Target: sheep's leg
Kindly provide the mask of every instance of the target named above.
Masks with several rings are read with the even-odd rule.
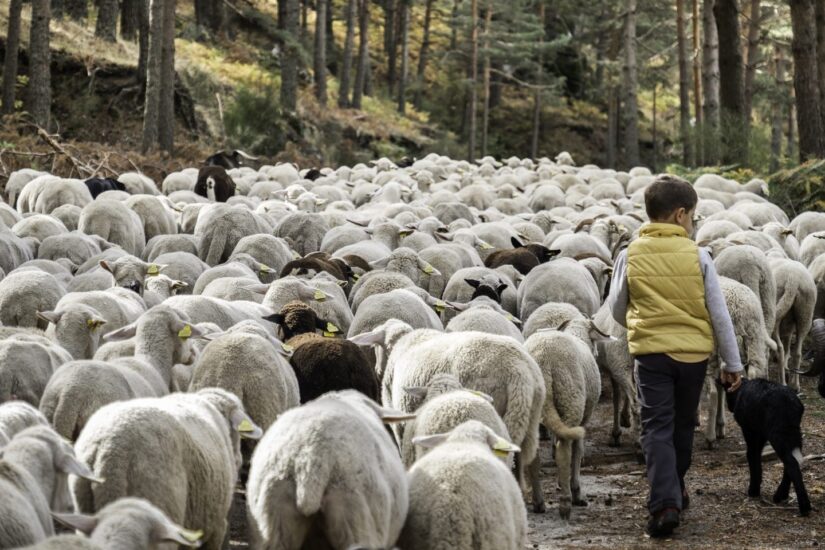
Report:
[[[791,350],[791,354],[789,362],[789,368],[793,371],[797,371],[801,368],[802,350],[805,334],[804,327],[796,327],[794,344]],[[799,373],[793,372],[790,378],[790,387],[798,392],[800,390]]]
[[[560,517],[565,520],[569,520],[571,513],[572,496],[571,491],[571,469],[572,449],[573,441],[564,439],[557,439],[556,461],[559,480],[559,485],[561,489],[561,494],[559,502],[559,509]]]
[[[747,458],[749,470],[749,479],[748,496],[754,498],[759,497],[761,493],[762,473],[762,450],[765,444],[765,439],[757,435],[743,434],[747,445]]]
[[[633,426],[632,401],[628,395],[623,395],[621,415],[620,418],[620,426],[626,428],[630,428]]]
[[[706,384],[708,396],[708,420],[705,427],[705,431],[706,445],[708,449],[713,449],[716,439],[716,428],[717,408],[719,408],[718,391],[715,381],[710,377],[706,377]]]
[[[793,454],[786,451],[781,457],[784,467],[783,478],[774,496],[774,502],[782,502],[788,498],[790,485],[792,482],[796,494],[800,513],[803,517],[809,515],[811,508],[809,497],[805,488],[800,466]]]
[[[536,457],[528,467],[527,471],[527,475],[531,483],[533,508],[534,513],[544,513],[546,509],[543,492],[541,487],[540,476],[541,461],[538,452]]]
[[[610,380],[612,391],[613,419],[613,425],[611,433],[611,439],[609,443],[609,447],[618,447],[620,444],[621,429],[620,428],[620,419],[621,397],[619,385],[611,373]]]
[[[374,515],[372,511],[375,503],[369,501],[369,497],[364,494],[359,494],[349,490],[338,489],[329,491],[325,498],[329,505],[324,505],[322,509],[326,537],[333,548],[349,548],[363,545],[369,548],[380,547],[384,542],[384,526],[389,524],[388,518],[389,514],[388,509],[384,517],[382,506],[375,509],[382,510],[382,514]]]
[[[588,504],[586,500],[582,498],[580,476],[581,467],[584,451],[584,439],[580,439],[572,442],[572,478],[571,482],[572,496],[572,504],[576,506],[587,506]]]

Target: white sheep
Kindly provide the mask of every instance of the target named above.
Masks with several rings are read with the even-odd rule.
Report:
[[[519,328],[521,321],[505,310],[497,302],[486,296],[479,296],[468,303],[461,313],[451,319],[445,328],[445,332],[454,332],[475,331],[511,337],[519,343],[523,343],[524,339]],[[459,311],[464,306],[458,306]]]
[[[443,326],[436,312],[453,306],[440,300],[436,300],[418,289],[398,289],[383,293],[370,296],[363,301],[354,316],[347,333],[349,337],[371,331],[390,319],[397,319],[405,322],[414,328],[429,328],[437,330],[443,330]],[[427,302],[432,301],[432,306]],[[421,296],[417,291],[425,295]]]
[[[399,540],[400,546],[409,550],[472,548],[480,550],[519,550],[527,545],[527,520],[520,489],[505,465],[495,455],[520,451],[518,447],[480,422],[470,420],[448,432],[416,438],[414,443],[435,448],[415,463],[408,473],[410,500],[407,522]]]
[[[796,372],[800,369],[803,343],[812,326],[817,297],[816,282],[810,273],[801,263],[792,260],[771,258],[769,262],[776,284],[776,300],[775,325],[769,330],[777,346],[779,376],[771,377],[774,382],[786,383],[786,371]],[[799,389],[798,373],[792,377],[791,387]]]
[[[158,235],[148,240],[144,249],[142,256],[143,261],[154,262],[158,256],[168,253],[181,252],[187,252],[197,257],[198,252],[196,240],[193,235],[185,234],[173,234],[169,235]]]
[[[243,207],[224,203],[215,203],[206,206],[201,210],[194,228],[194,235],[198,243],[199,257],[212,267],[227,260],[238,243],[243,237],[260,233],[270,233],[271,230],[262,218]]]
[[[519,309],[522,318],[528,319],[533,312],[543,304],[550,302],[565,302],[574,305],[586,316],[593,316],[598,310],[601,302],[598,287],[589,270],[576,260],[569,258],[558,258],[531,270],[518,289]]]
[[[140,217],[121,202],[109,199],[98,199],[84,207],[78,222],[78,230],[83,233],[97,235],[107,241],[120,246],[130,254],[140,257],[146,242],[143,225]]]
[[[39,404],[46,385],[58,367],[72,360],[71,355],[64,349],[47,338],[37,331],[17,328],[0,327],[0,402],[18,399],[35,406]]]
[[[725,248],[715,255],[714,262],[717,272],[721,276],[735,280],[747,286],[759,297],[766,326],[770,332],[775,325],[777,298],[776,282],[765,253],[755,247],[747,245],[736,245]]]
[[[164,203],[165,198],[152,195],[140,194],[130,196],[123,202],[126,206],[137,214],[140,220],[144,233],[145,243],[154,237],[160,235],[167,235],[177,233],[177,225],[175,217],[175,212]]]
[[[383,408],[355,390],[330,393],[281,415],[261,439],[252,458],[247,486],[247,507],[253,546],[257,548],[300,548],[310,540],[324,539],[335,548],[383,548],[392,547],[403,527],[408,507],[408,489],[404,468],[394,444],[382,423],[408,419],[411,415]]]
[[[18,433],[29,427],[39,425],[48,425],[48,421],[35,407],[28,403],[23,401],[15,400],[0,404],[0,431],[9,439]]]
[[[53,309],[65,293],[65,290],[55,277],[43,271],[22,270],[24,271],[13,271],[0,281],[0,324],[7,326],[14,326],[46,329],[47,323],[36,316],[38,311]]]
[[[203,531],[204,548],[221,549],[228,526],[227,517],[238,472],[241,463],[239,437],[258,438],[262,431],[248,418],[239,399],[230,393],[215,387],[190,394],[176,393],[160,398],[150,398],[112,403],[98,410],[88,421],[75,446],[78,458],[91,466],[96,476],[104,480],[95,486],[82,479],[73,480],[72,490],[78,509],[85,513],[93,513],[120,498],[130,496],[144,498],[159,508],[175,523]]]

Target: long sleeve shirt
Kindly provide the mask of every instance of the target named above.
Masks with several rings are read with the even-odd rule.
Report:
[[[724,364],[724,371],[729,372],[738,372],[743,370],[733,324],[722,293],[717,272],[710,254],[704,248],[699,248],[700,268],[703,274],[705,291],[705,301],[713,329],[717,350]],[[626,317],[629,300],[629,290],[627,278],[627,261],[626,250],[621,252],[615,263],[611,284],[611,289],[607,301],[615,320],[623,326],[627,325]]]

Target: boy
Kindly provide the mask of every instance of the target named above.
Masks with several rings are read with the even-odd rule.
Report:
[[[696,192],[688,182],[670,175],[662,175],[645,191],[645,206],[650,222],[640,229],[639,236],[616,260],[608,304],[616,321],[627,327],[629,349],[635,360],[637,387],[641,410],[641,432],[650,490],[648,505],[650,516],[646,532],[652,537],[666,537],[678,526],[680,512],[688,507],[688,493],[685,488],[684,477],[690,465],[696,413],[708,363],[715,342],[724,365],[722,381],[731,384],[730,392],[739,388],[742,368],[733,326],[710,255],[693,242],[693,218],[698,199]]]

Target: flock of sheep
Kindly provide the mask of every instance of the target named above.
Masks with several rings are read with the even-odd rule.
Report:
[[[290,163],[258,168],[209,166],[169,174],[160,184],[138,173],[125,173],[115,180],[74,180],[26,169],[11,174],[0,200],[0,548],[155,548],[166,542],[220,549],[228,536],[228,514],[237,481],[244,482],[252,548],[521,549],[528,540],[523,484],[535,512],[545,511],[538,456],[541,424],[554,439],[562,519],[584,500],[579,475],[587,423],[599,399],[603,373],[614,389],[611,445],[619,445],[623,428],[637,427],[637,404],[625,333],[603,306],[615,258],[646,221],[642,194],[655,177],[644,167],[624,172],[576,165],[566,152],[554,159],[465,162],[433,154],[401,167],[386,159],[350,167],[300,171]],[[707,174],[694,182],[699,196],[697,241],[712,250],[749,378],[764,377],[797,387],[803,344],[815,317],[825,317],[825,238],[825,213],[803,213],[793,220],[766,199],[767,187],[760,179],[744,184]],[[714,357],[708,377],[712,420],[704,427],[709,445],[725,430]],[[55,535],[54,519],[86,535]]]

